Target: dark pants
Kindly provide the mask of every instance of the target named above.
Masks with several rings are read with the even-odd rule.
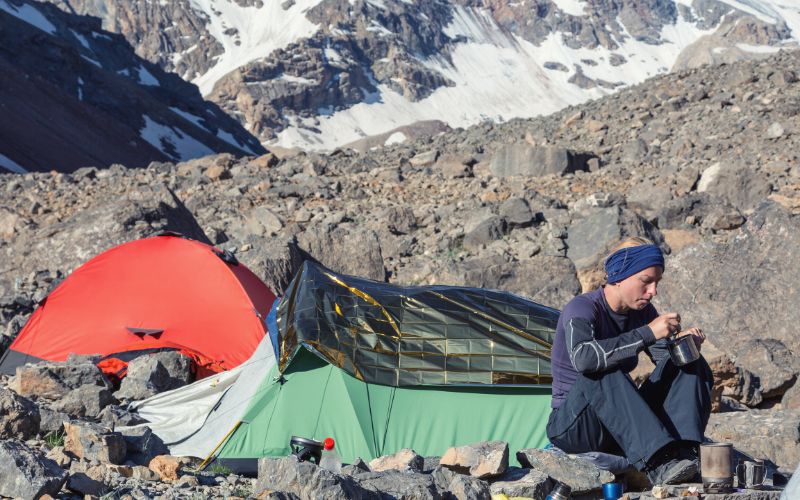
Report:
[[[568,453],[581,453],[595,451],[625,456],[631,464],[640,470],[644,469],[647,461],[660,449],[671,442],[679,440],[701,443],[711,410],[710,398],[713,376],[707,363],[703,358],[682,367],[676,367],[668,356],[659,361],[649,379],[638,389],[627,374],[619,370],[579,376],[562,405],[551,412],[547,427],[547,433],[551,443]]]

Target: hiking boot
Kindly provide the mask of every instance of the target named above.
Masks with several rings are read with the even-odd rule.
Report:
[[[699,461],[694,459],[674,457],[654,467],[646,472],[647,477],[653,485],[672,484],[681,484],[695,480],[699,473]]]

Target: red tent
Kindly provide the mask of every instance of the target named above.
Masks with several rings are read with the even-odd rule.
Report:
[[[69,354],[98,354],[104,357],[98,365],[109,374],[123,374],[129,360],[142,353],[173,349],[178,350],[194,359],[201,375],[229,369],[242,363],[249,357],[265,334],[264,322],[275,297],[263,282],[230,254],[205,244],[175,235],[163,235],[121,244],[93,258],[74,271],[43,301],[0,361],[0,372],[14,373],[17,366],[41,360],[65,361]]]

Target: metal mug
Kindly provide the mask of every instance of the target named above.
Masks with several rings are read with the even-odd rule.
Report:
[[[704,490],[708,493],[720,493],[732,490],[734,473],[733,462],[733,447],[731,443],[709,443],[700,445],[700,453],[701,475]]]
[[[620,482],[615,482],[611,483],[607,483],[603,484],[603,500],[617,500],[621,497],[624,492],[623,484]]]
[[[739,488],[752,489],[762,486],[766,475],[766,467],[764,462],[760,460],[755,461],[740,461],[736,468],[737,484]]]
[[[685,336],[678,338],[673,337],[668,340],[668,349],[673,363],[677,366],[683,366],[699,359],[700,355],[699,351],[692,335],[685,335]]]

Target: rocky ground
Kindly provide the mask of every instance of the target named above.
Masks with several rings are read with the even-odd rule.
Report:
[[[790,474],[800,461],[800,397],[797,325],[800,246],[800,164],[797,157],[800,87],[796,70],[800,53],[784,53],[767,60],[685,71],[663,76],[614,95],[543,118],[483,125],[362,153],[339,149],[331,154],[268,155],[239,159],[225,154],[178,164],[154,163],[144,169],[82,169],[72,173],[0,175],[0,328],[4,347],[15,337],[39,300],[76,266],[113,245],[170,229],[229,249],[280,294],[303,257],[311,256],[337,271],[406,284],[439,283],[506,289],[560,308],[574,295],[603,283],[600,262],[608,247],[625,235],[646,235],[668,251],[667,270],[655,302],[660,311],[678,310],[687,325],[701,325],[710,338],[702,350],[715,371],[715,410],[706,434],[712,439],[733,442],[741,452],[768,460],[772,469]],[[179,464],[187,480],[146,482],[145,462],[130,461],[129,454],[109,464],[68,448],[65,440],[64,496],[79,474],[136,498],[155,495],[220,496],[257,493],[258,488],[306,495],[288,485],[270,483],[266,473],[257,483],[223,474],[190,474],[191,464]],[[112,414],[126,399],[95,378],[50,399],[37,392],[33,402],[42,416],[54,410],[79,421],[102,421],[101,410]],[[21,446],[41,450],[51,447],[42,439],[61,433],[53,423],[4,435],[5,457],[19,455]],[[436,478],[433,465],[409,481],[436,498],[449,488],[491,488],[498,483]],[[313,474],[316,484],[343,487],[348,481],[281,460],[261,466],[299,468],[297,474]],[[373,478],[351,474],[360,496],[369,497]],[[36,411],[23,401],[8,404],[30,413]],[[4,391],[3,402],[27,395]],[[554,476],[532,466],[525,474]],[[774,498],[773,492],[752,493],[751,498]],[[72,400],[89,401],[94,403],[61,408]],[[273,498],[294,498],[287,493],[273,493]]]

